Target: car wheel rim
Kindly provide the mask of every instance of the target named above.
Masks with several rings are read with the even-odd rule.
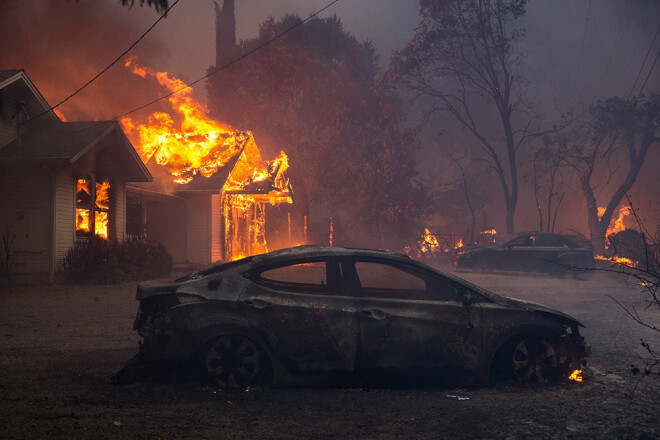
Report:
[[[250,340],[244,337],[236,335],[228,335],[216,339],[211,345],[206,355],[206,371],[210,379],[222,388],[238,388],[247,386],[255,382],[261,371],[261,355],[257,346]]]
[[[547,341],[543,339],[533,338],[526,338],[519,342],[516,346],[513,352],[512,363],[514,375],[520,382],[537,383],[545,383],[553,379],[557,370],[557,355],[553,346]]]

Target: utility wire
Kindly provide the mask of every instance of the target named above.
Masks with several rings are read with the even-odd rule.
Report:
[[[340,0],[334,0],[321,9],[313,13],[305,19],[301,21],[265,42],[253,49],[202,77],[183,86],[161,97],[141,106],[107,120],[101,121],[97,124],[53,138],[39,143],[50,142],[82,132],[86,131],[113,120],[117,120],[130,114],[143,109],[179,92],[227,68],[257,51],[277,40],[323,12]],[[32,117],[31,121],[36,119]],[[178,2],[177,0],[172,6]]]
[[[649,55],[652,49],[657,37],[660,30],[660,24],[658,24],[653,40],[652,40],[648,50],[635,80],[629,94],[628,99],[631,97],[637,82],[638,81],[641,74],[644,66]],[[653,68],[652,66],[651,70],[651,72]],[[644,85],[647,82],[645,81]],[[657,57],[656,60],[657,62]],[[655,61],[654,64],[655,66]],[[650,70],[649,73],[650,75]],[[643,90],[643,85],[642,88]],[[641,94],[641,89],[640,92]]]
[[[340,0],[333,0],[333,1],[321,9],[289,28],[277,35],[254,48],[246,52],[240,56],[209,73],[179,88],[152,101],[127,112],[117,116],[111,119],[118,119],[145,108],[188,88],[214,75],[249,56],[266,46],[281,38],[287,34],[305,23],[318,15],[338,2]]]
[[[644,88],[654,68],[656,63],[660,57],[660,52],[659,50],[652,65],[646,77],[644,82],[641,87],[639,93],[642,94]]]
[[[33,120],[53,110],[69,100],[80,92],[92,83],[119,61],[132,49],[144,39],[149,32],[155,28],[155,27],[180,0],[175,0],[164,12],[140,37],[105,68],[87,82],[64,99],[52,107],[32,118]]]

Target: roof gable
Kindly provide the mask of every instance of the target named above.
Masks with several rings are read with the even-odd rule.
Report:
[[[150,181],[152,177],[116,121],[78,121],[76,122],[61,122],[41,124],[29,123],[24,127],[25,133],[0,150],[0,163],[31,162],[65,162],[73,164],[89,152],[102,141],[112,142],[113,147],[118,144],[122,152],[127,156],[129,179],[136,181]]]

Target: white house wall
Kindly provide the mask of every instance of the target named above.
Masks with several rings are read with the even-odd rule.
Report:
[[[55,213],[55,244],[56,248],[55,255],[55,264],[57,265],[64,257],[69,248],[73,245],[75,236],[75,178],[69,168],[57,170],[55,181],[56,188],[55,201],[56,212]]]
[[[0,236],[8,231],[15,235],[14,248],[16,252],[16,264],[14,270],[18,273],[38,272],[48,273],[50,268],[52,242],[50,233],[52,222],[52,174],[49,169],[44,166],[29,165],[0,166],[0,205],[2,209],[0,215]]]
[[[191,263],[199,263],[208,264],[212,259],[212,197],[209,193],[199,195],[186,195],[187,251],[188,261]]]

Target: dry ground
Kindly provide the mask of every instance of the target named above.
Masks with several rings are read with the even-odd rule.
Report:
[[[640,352],[639,339],[643,337],[660,347],[660,336],[633,323],[606,293],[625,303],[643,306],[638,288],[627,287],[622,280],[598,274],[587,280],[567,280],[536,276],[482,275],[465,272],[459,275],[499,293],[548,304],[577,317],[588,327],[582,331],[594,348],[590,363],[593,379],[583,384],[561,384],[545,387],[521,387],[508,383],[489,388],[436,389],[390,388],[253,389],[237,392],[217,391],[202,383],[155,381],[123,387],[112,386],[108,379],[136,350],[138,337],[131,329],[137,304],[134,300],[135,285],[19,287],[0,291],[0,438],[135,438],[139,439],[178,438],[244,438],[248,439],[323,438],[393,439],[484,438],[522,439],[531,438],[660,438],[660,380],[644,379],[630,400],[636,379],[627,371]]]

